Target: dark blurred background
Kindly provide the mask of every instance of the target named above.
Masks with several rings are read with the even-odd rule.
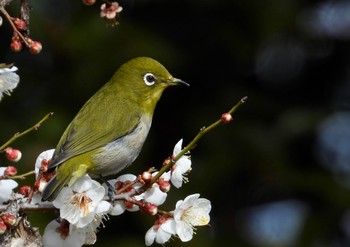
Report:
[[[176,201],[197,192],[212,202],[211,227],[199,227],[192,241],[182,244],[177,238],[165,246],[203,246],[281,247],[288,246],[337,247],[350,245],[350,22],[350,1],[262,0],[120,0],[124,9],[120,17],[120,25],[115,28],[106,27],[99,15],[99,6],[86,7],[78,0],[51,0],[47,1],[32,1],[31,24],[31,38],[43,42],[42,53],[35,56],[26,51],[14,55],[9,48],[12,33],[6,21],[0,29],[0,62],[15,63],[22,81],[11,97],[5,96],[0,105],[0,142],[4,142],[16,132],[28,128],[50,111],[56,112],[54,117],[44,123],[40,129],[25,136],[11,145],[23,151],[23,157],[18,166],[21,173],[32,169],[37,155],[44,150],[55,147],[63,131],[86,100],[105,83],[122,63],[137,56],[150,56],[162,62],[173,75],[191,84],[190,88],[180,87],[167,90],[157,107],[151,131],[143,150],[133,166],[123,172],[139,173],[151,166],[159,166],[171,153],[176,142],[183,137],[186,145],[200,129],[216,120],[244,96],[250,97],[234,116],[234,121],[213,131],[203,138],[192,153],[193,169],[189,177],[190,182],[179,190],[173,187],[164,210],[173,210]],[[99,232],[97,246],[144,246],[144,235],[153,223],[153,218],[137,213],[126,213],[119,217],[112,217]],[[51,213],[39,214],[30,213],[32,225],[43,227],[56,215]],[[14,3],[7,9],[14,17],[18,12],[18,6]],[[0,165],[5,166],[10,164],[1,156]]]

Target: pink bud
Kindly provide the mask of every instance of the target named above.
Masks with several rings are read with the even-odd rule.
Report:
[[[39,54],[41,52],[42,48],[42,44],[40,42],[36,41],[32,41],[32,42],[29,47],[29,49],[30,53],[35,54]]]
[[[13,162],[16,162],[20,160],[22,156],[21,152],[19,150],[11,148],[12,147],[8,147],[4,149],[6,157],[7,157],[7,159]]]
[[[6,232],[7,228],[7,227],[3,220],[0,220],[0,234],[4,234]]]
[[[156,215],[158,211],[158,207],[155,205],[150,203],[146,203],[142,209],[142,212],[146,213],[150,215]]]
[[[94,4],[96,1],[97,0],[82,0],[82,2],[86,5],[90,6]]]
[[[152,174],[150,172],[146,171],[144,171],[141,176],[142,180],[147,183],[151,182],[152,178]]]
[[[27,27],[27,25],[25,21],[21,19],[17,18],[16,17],[13,21],[14,25],[15,23],[16,28],[22,31],[26,29]]]
[[[5,169],[4,174],[4,175],[9,177],[11,176],[15,176],[17,173],[17,168],[13,166],[9,166]]]
[[[229,113],[224,113],[223,115],[222,113],[221,119],[224,123],[228,123],[232,121],[233,119],[232,115]]]
[[[23,47],[21,42],[19,41],[13,40],[10,45],[10,47],[11,51],[15,52],[19,52],[21,51]]]
[[[26,197],[28,197],[32,191],[32,188],[29,186],[23,186],[19,188],[19,193],[25,196]]]
[[[9,227],[13,226],[14,224],[15,226],[16,220],[16,216],[15,216],[11,214],[5,213],[1,215],[1,218],[5,225]]]
[[[170,189],[171,188],[171,184],[169,183],[170,182],[163,179],[158,179],[159,189],[163,192],[167,193]]]

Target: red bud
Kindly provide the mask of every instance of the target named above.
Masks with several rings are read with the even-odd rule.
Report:
[[[233,119],[232,115],[229,113],[224,113],[223,115],[222,113],[221,119],[224,123],[228,123],[232,121]]]
[[[26,197],[28,197],[32,191],[32,188],[29,186],[23,186],[19,188],[19,193],[25,196]]]
[[[6,232],[7,228],[7,227],[3,220],[0,220],[0,234],[4,234]]]
[[[9,166],[5,169],[4,174],[4,175],[9,177],[11,176],[15,176],[17,173],[17,168],[13,166]]]
[[[12,147],[8,147],[4,149],[6,157],[7,157],[7,159],[13,162],[16,162],[20,160],[22,156],[21,152],[19,150],[11,148]]]
[[[82,2],[86,5],[90,6],[94,4],[96,1],[97,0],[82,0]]]
[[[21,19],[17,18],[16,17],[13,21],[13,22],[15,25],[17,29],[22,31],[26,29],[27,27],[27,25],[25,21]]]
[[[11,51],[15,52],[19,52],[21,51],[23,47],[21,42],[19,41],[13,40],[10,45],[10,47]]]
[[[29,47],[29,49],[30,53],[35,54],[39,54],[41,52],[42,48],[42,44],[40,42],[36,41],[32,41],[32,42]]]
[[[5,213],[1,215],[1,218],[6,226],[10,227],[14,225],[15,225],[16,221],[16,216],[15,216],[11,214]]]

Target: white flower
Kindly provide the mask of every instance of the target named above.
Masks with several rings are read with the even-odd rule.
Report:
[[[67,225],[63,226],[58,222],[56,220],[52,221],[46,226],[45,231],[42,237],[42,241],[44,246],[47,247],[78,247],[82,246],[85,242],[86,235],[84,231],[80,230],[72,225]]]
[[[20,79],[18,75],[14,72],[17,71],[17,67],[13,66],[10,68],[1,68],[4,66],[0,66],[0,68],[0,102],[2,98],[4,93],[8,95],[10,95],[10,93],[18,84]],[[0,65],[4,65],[2,64],[0,64]]]
[[[125,210],[131,211],[131,212],[140,210],[138,206],[131,203],[127,204],[129,206],[126,206],[126,204],[125,200],[116,200],[115,202],[114,200],[114,205],[110,213],[112,215],[116,216],[121,214],[125,212]],[[135,175],[131,174],[125,174],[120,176],[116,179],[109,180],[108,182],[110,185],[115,186],[118,191],[118,187],[122,187],[126,184],[134,181],[138,178]],[[137,182],[126,190],[125,193],[118,194],[118,196],[125,196],[127,200],[128,196],[129,197],[128,193],[132,193],[136,190],[142,186],[139,182]],[[135,196],[135,199],[139,200],[144,198],[139,196]]]
[[[105,194],[105,188],[97,182],[91,179],[88,175],[84,175],[71,187],[64,187],[58,197],[52,202],[55,207],[60,209],[60,217],[66,220],[78,228],[82,228],[86,226],[94,220],[99,219],[104,217],[104,215],[110,211],[111,207],[110,203],[102,200]]]
[[[170,218],[163,217],[159,217],[159,218],[155,223],[147,232],[145,236],[145,244],[148,246],[152,245],[155,241],[159,244],[163,244],[168,241],[171,237],[172,235],[176,234],[176,227],[174,219]]]
[[[176,233],[183,242],[186,242],[192,239],[193,235],[193,228],[196,226],[201,226],[209,224],[210,218],[209,213],[211,209],[211,204],[209,200],[203,198],[199,198],[200,194],[194,194],[189,196],[188,196],[183,200],[181,200],[176,203],[176,207],[173,213],[176,224]]]
[[[14,188],[16,188],[18,185],[19,184],[15,181],[11,179],[0,179],[0,205],[6,202],[10,199]],[[0,167],[0,177],[3,176],[5,171],[6,167]]]
[[[144,200],[148,202],[158,206],[163,204],[165,201],[167,197],[167,193],[164,192],[160,190],[160,187],[158,183],[156,182],[157,183],[153,183],[151,188],[148,188],[144,193],[139,196],[141,196],[145,199]],[[170,179],[170,174],[169,172],[167,173],[163,173],[161,177],[160,178],[166,180],[164,181],[169,181]],[[151,174],[154,176],[159,172],[155,172]]]
[[[45,151],[41,153],[40,153],[36,160],[35,165],[35,171],[36,179],[38,175],[41,167],[42,167],[43,163],[43,161],[46,162],[48,162],[52,157],[55,150],[56,149],[50,149]]]
[[[183,155],[180,159],[176,161],[172,168],[171,175],[171,181],[173,185],[177,188],[181,188],[183,181],[187,179],[184,175],[190,171],[191,169],[191,163],[190,156],[186,155]],[[175,157],[181,152],[183,139],[181,139],[175,146],[173,152],[173,157]]]

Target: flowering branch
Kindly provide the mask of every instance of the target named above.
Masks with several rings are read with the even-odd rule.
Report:
[[[37,123],[33,126],[22,132],[18,132],[13,135],[12,138],[11,138],[1,146],[0,147],[0,152],[3,152],[6,147],[17,139],[30,132],[34,130],[37,130],[41,125],[41,124],[53,115],[53,112],[51,112],[49,113]]]
[[[152,179],[151,184],[155,182],[161,177],[163,173],[167,171],[185,154],[192,149],[193,149],[197,142],[207,133],[221,124],[227,121],[224,116],[226,114],[222,114],[224,115],[218,120],[207,127],[202,127],[199,132],[189,144],[179,153],[172,159],[163,166],[160,170]],[[248,98],[249,97],[245,96],[234,106],[228,111],[229,115],[233,114],[241,105],[245,103]],[[231,118],[230,122],[232,120],[232,116]]]

